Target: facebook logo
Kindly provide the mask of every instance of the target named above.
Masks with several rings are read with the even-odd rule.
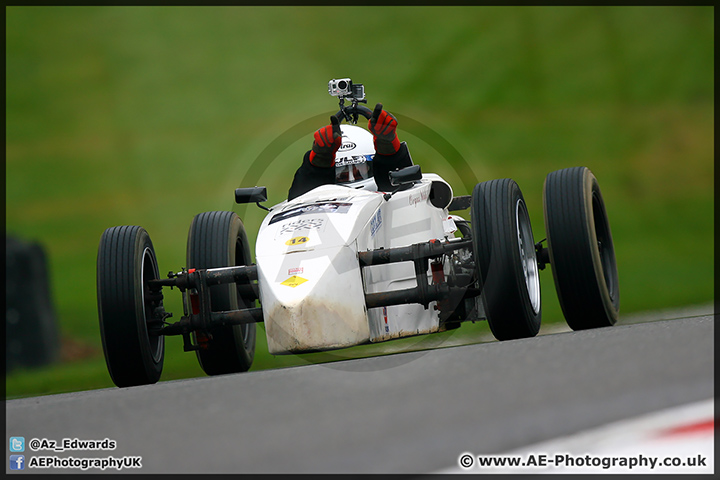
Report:
[[[11,452],[24,452],[25,448],[25,441],[24,437],[10,437],[10,445],[9,447]]]
[[[25,459],[24,455],[11,455],[10,458],[10,469],[13,470],[24,470]]]

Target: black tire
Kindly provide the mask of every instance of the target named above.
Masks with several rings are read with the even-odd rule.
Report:
[[[187,249],[187,260],[188,268],[202,269],[246,265],[251,264],[250,248],[244,226],[241,220],[234,212],[222,211],[200,213],[194,217],[189,231]],[[213,339],[208,342],[208,348],[196,351],[199,363],[207,375],[215,375],[248,371],[253,362],[256,339],[256,324],[249,324],[220,327],[210,330]],[[232,283],[210,287],[210,292],[212,311],[226,311],[255,307],[255,298],[243,297],[240,293],[240,285]]]
[[[523,196],[516,182],[510,179],[498,179],[477,184],[472,192],[471,220],[474,256],[487,319],[492,332],[496,339],[503,340],[532,337],[538,333],[541,322],[541,307],[538,268],[531,226]]]
[[[154,317],[155,308],[162,306],[162,296],[149,290],[147,281],[160,278],[155,252],[148,233],[140,226],[119,226],[107,229],[101,237],[97,261],[97,292],[100,330],[106,363],[113,382],[119,387],[124,387],[156,383],[161,375],[164,359],[164,336],[149,333],[149,323],[159,320]]]
[[[545,220],[549,251],[554,280],[560,304],[567,323],[574,330],[588,329],[614,325],[617,321],[619,309],[619,290],[618,275],[613,242],[606,210],[597,180],[587,167],[573,167],[552,172],[546,177],[543,194]]]

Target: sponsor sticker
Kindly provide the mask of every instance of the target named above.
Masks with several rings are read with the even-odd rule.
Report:
[[[355,143],[350,141],[347,141],[342,143],[338,150],[340,152],[351,150],[357,147]]]
[[[453,234],[456,230],[457,232],[457,227],[452,217],[448,217],[447,219],[443,220],[443,228],[446,235],[448,235]]]
[[[301,236],[297,237],[294,237],[286,241],[285,244],[289,246],[299,245],[307,243],[309,240],[309,238],[305,236]]]
[[[381,210],[378,210],[371,220],[370,224],[371,228],[371,237],[374,237],[381,226],[382,224],[382,219]]]
[[[309,218],[305,219],[300,219],[289,222],[281,226],[279,233],[281,235],[290,233],[291,234],[297,231],[304,230],[322,230],[325,224],[325,220],[321,218]]]
[[[428,197],[428,193],[424,191],[418,194],[414,195],[410,195],[408,198],[409,200],[409,204],[414,206],[421,202],[427,201]]]
[[[351,155],[353,156],[340,157],[336,159],[335,167],[340,167],[345,166],[362,164],[364,163],[373,161],[373,155]]]
[[[298,216],[310,214],[327,213],[347,213],[352,205],[351,203],[341,202],[321,202],[318,203],[303,205],[278,213],[270,220],[269,224],[272,224]]]
[[[294,275],[282,282],[281,283],[281,284],[289,287],[294,288],[308,281],[307,279],[300,277],[296,275]]]

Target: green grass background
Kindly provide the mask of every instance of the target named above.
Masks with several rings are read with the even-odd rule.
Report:
[[[99,237],[106,227],[125,224],[144,225],[155,243],[161,274],[184,267],[187,232],[193,215],[208,210],[234,210],[241,214],[253,240],[264,212],[233,205],[233,189],[245,181],[268,186],[270,204],[284,200],[294,172],[318,125],[307,119],[337,111],[337,102],[326,93],[328,79],[348,77],[365,85],[370,107],[380,101],[390,111],[425,124],[454,147],[458,154],[440,156],[430,141],[399,125],[400,138],[408,141],[415,163],[448,179],[457,194],[468,194],[467,179],[514,178],[523,190],[537,239],[543,238],[542,185],[547,172],[582,164],[595,172],[604,195],[615,242],[621,284],[621,314],[713,300],[714,10],[706,7],[6,7],[6,232],[42,243],[49,256],[53,298],[64,344],[82,347],[83,355],[68,355],[53,367],[9,372],[5,379],[8,398],[112,386],[102,355],[96,309],[95,264]],[[163,381],[203,375],[193,354],[182,352],[181,341],[175,336],[168,341]],[[268,356],[262,328],[254,370],[338,359],[332,354],[276,357]],[[544,325],[563,321],[549,269],[542,273]],[[476,323],[428,340],[406,339],[396,345],[414,348],[442,345],[443,339],[487,331],[486,325]],[[308,133],[284,145],[273,143],[283,132],[305,122]],[[182,312],[179,292],[168,292],[166,306],[178,319]],[[382,347],[352,348],[347,355],[380,354]],[[277,147],[270,156],[262,153],[269,144]]]

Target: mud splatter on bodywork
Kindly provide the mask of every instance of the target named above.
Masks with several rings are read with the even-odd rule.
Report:
[[[311,297],[307,297],[295,305],[276,304],[269,314],[273,321],[266,323],[266,333],[268,341],[268,348],[271,354],[294,353],[335,349],[369,342],[369,332],[367,318],[363,311],[358,312],[357,308],[351,308],[344,304]]]

